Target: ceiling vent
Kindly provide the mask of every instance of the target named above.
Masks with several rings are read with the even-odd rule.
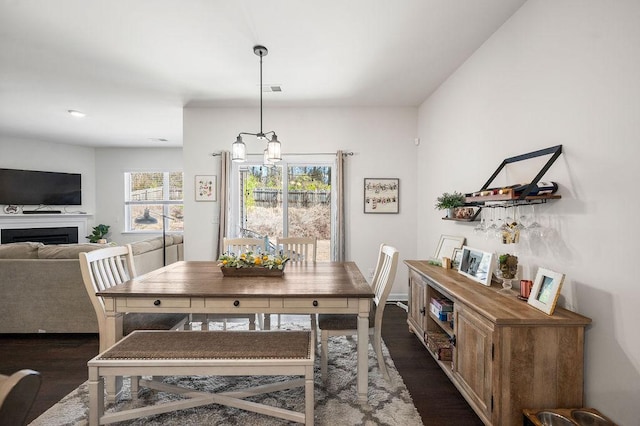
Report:
[[[282,92],[282,89],[280,85],[263,85],[262,87],[262,91],[265,92]]]

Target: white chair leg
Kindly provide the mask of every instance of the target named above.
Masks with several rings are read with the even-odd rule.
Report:
[[[326,330],[322,330],[321,335],[321,375],[323,382],[327,382],[328,364],[328,333]]]
[[[373,337],[373,344],[377,359],[378,359],[379,368],[384,378],[388,381],[390,381],[390,378],[382,352],[381,339],[381,335],[380,331],[376,330]]]

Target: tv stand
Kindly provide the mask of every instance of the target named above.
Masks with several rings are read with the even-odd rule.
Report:
[[[59,210],[23,210],[22,214],[61,214],[61,211]]]

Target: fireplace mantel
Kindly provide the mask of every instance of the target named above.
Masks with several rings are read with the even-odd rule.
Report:
[[[18,214],[10,215],[6,215],[0,215],[0,230],[5,229],[36,228],[59,227],[65,226],[68,227],[77,227],[79,240],[80,243],[89,241],[85,237],[88,233],[88,221],[93,218],[93,215],[83,214]]]

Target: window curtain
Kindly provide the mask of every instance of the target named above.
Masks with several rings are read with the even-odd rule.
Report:
[[[227,234],[227,226],[229,219],[229,187],[231,168],[230,152],[226,151],[222,151],[220,155],[221,160],[220,171],[220,189],[219,206],[220,210],[219,215],[219,224],[216,259],[224,252],[223,243],[223,239]]]
[[[338,150],[336,154],[335,177],[335,190],[336,200],[334,204],[333,219],[334,226],[332,232],[333,232],[332,239],[334,243],[332,248],[331,259],[333,261],[341,262],[345,260],[345,217],[344,213],[345,209],[344,204],[344,156],[343,151]]]

